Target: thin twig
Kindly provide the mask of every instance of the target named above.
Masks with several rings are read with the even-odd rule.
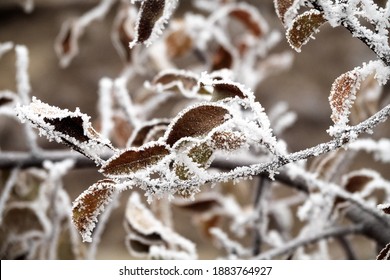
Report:
[[[288,242],[284,244],[280,247],[272,249],[259,255],[254,258],[256,259],[271,259],[276,257],[282,255],[290,253],[300,247],[302,247],[321,240],[336,237],[348,235],[361,233],[363,229],[363,225],[358,224],[353,226],[341,227],[337,227],[322,231],[318,233],[311,236],[303,237],[299,237]]]

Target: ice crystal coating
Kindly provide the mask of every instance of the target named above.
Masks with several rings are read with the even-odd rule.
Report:
[[[72,220],[74,224],[80,233],[82,237],[84,242],[92,242],[92,237],[91,239],[92,232],[97,222],[97,218],[99,214],[103,211],[105,206],[110,202],[115,192],[115,182],[110,180],[101,180],[90,187],[85,191],[74,201],[72,211]]]

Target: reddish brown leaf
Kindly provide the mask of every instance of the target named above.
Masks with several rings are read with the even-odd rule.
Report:
[[[195,200],[176,200],[173,204],[178,207],[182,209],[194,212],[199,214],[203,213],[207,213],[213,209],[222,207],[222,204],[219,197],[218,196],[206,194],[207,195],[202,195],[198,196]]]
[[[146,147],[141,147],[137,149],[130,149],[118,155],[116,155],[107,161],[102,167],[100,171],[104,174],[111,177],[126,177],[132,173],[148,167],[157,163],[158,162],[170,153],[169,149],[165,145],[161,144],[157,144]]]
[[[97,221],[97,216],[101,213],[103,209],[111,200],[115,192],[115,182],[107,179],[99,181],[90,187],[78,197],[75,201],[73,205],[72,214],[73,212],[72,220],[74,224],[82,236],[83,237],[83,241],[90,242],[92,241],[91,234],[94,227]]]
[[[359,77],[356,71],[352,70],[339,76],[334,82],[332,86],[331,92],[329,98],[330,105],[332,112],[331,118],[335,124],[341,121],[346,121],[342,119],[349,115],[349,109],[355,97],[356,91],[359,85]]]
[[[131,146],[133,146],[138,147],[143,145],[148,136],[150,137],[149,133],[154,129],[157,127],[167,127],[169,124],[169,122],[165,120],[161,120],[156,122],[150,123],[148,123],[141,127],[136,131],[134,133],[131,137]]]
[[[183,88],[190,91],[191,89],[197,85],[198,81],[193,75],[190,75],[183,72],[172,72],[168,71],[156,76],[152,82],[152,84],[156,85],[159,84],[166,86],[168,88],[175,88],[180,83],[182,84]]]
[[[345,190],[351,193],[354,193],[363,191],[366,185],[373,180],[373,178],[369,176],[363,175],[357,175],[349,178],[345,185]]]
[[[311,37],[318,31],[319,27],[327,21],[322,13],[315,10],[310,10],[296,17],[293,21],[291,27],[287,31],[286,35],[289,43],[296,51],[300,52],[301,47],[308,42]]]
[[[377,260],[390,260],[390,243],[386,245],[385,248],[382,249],[377,257]]]
[[[227,98],[231,98],[238,97],[243,99],[247,97],[241,90],[237,85],[224,82],[223,82],[218,81],[214,82],[213,87],[214,88],[212,101],[216,101],[221,100]]]
[[[256,37],[260,37],[262,36],[264,32],[261,27],[259,22],[255,19],[254,19],[252,15],[249,11],[244,9],[237,8],[229,13],[232,16],[244,24]]]
[[[284,19],[286,12],[290,9],[294,2],[294,0],[274,0],[275,9],[278,16],[280,20],[281,20],[283,24],[285,23],[285,19]]]
[[[198,107],[193,107],[178,117],[178,118],[169,131],[167,136],[166,143],[171,146],[175,144],[179,140],[184,137],[198,137],[206,134],[216,127],[222,124],[231,118],[228,110],[223,107],[215,105],[199,105]]]
[[[192,38],[187,34],[184,28],[180,28],[180,29],[174,31],[167,36],[165,40],[167,47],[167,52],[169,57],[172,58],[177,58],[182,56],[189,52],[192,48],[193,44]]]
[[[225,48],[223,46],[219,46],[218,48],[213,55],[212,60],[212,65],[211,70],[214,71],[226,68],[230,69],[233,63],[233,57],[229,51]]]

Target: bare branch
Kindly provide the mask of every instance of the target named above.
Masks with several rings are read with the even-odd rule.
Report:
[[[272,249],[259,255],[254,258],[256,259],[271,259],[276,257],[282,255],[290,253],[300,247],[302,247],[321,240],[336,237],[348,235],[361,233],[363,229],[363,225],[358,224],[353,226],[341,227],[336,227],[326,230],[320,232],[314,235],[305,237],[299,237],[290,241],[286,243],[281,247]]]

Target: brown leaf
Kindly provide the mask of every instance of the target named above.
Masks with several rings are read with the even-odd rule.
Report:
[[[283,24],[285,23],[285,19],[284,19],[286,12],[290,9],[294,2],[294,0],[274,0],[275,9],[278,16],[280,20],[281,20]]]
[[[111,180],[106,179],[99,181],[90,187],[79,196],[75,201],[73,205],[72,212],[72,220],[74,224],[82,236],[84,242],[92,242],[91,234],[94,227],[97,221],[97,217],[102,211],[105,206],[110,202],[112,198],[115,193],[115,182]]]
[[[67,67],[70,63],[72,59],[76,56],[79,50],[78,43],[78,39],[80,35],[81,30],[77,29],[76,24],[75,26],[75,21],[70,20],[70,21],[65,22],[62,26],[55,43],[55,50],[57,55],[60,59],[60,63],[62,67]]]
[[[378,256],[377,255],[377,260],[390,260],[390,243],[388,243],[380,252]]]
[[[232,16],[244,24],[256,37],[260,37],[264,34],[264,30],[262,30],[262,26],[261,25],[256,19],[254,19],[252,15],[248,10],[237,7],[237,8],[230,12],[231,17]]]
[[[104,174],[110,177],[127,177],[132,173],[148,167],[155,164],[161,160],[170,153],[169,149],[165,145],[161,144],[154,144],[147,147],[143,147],[130,149],[118,155],[114,156],[105,163],[102,167],[100,171]]]
[[[316,10],[311,10],[305,12],[294,19],[291,26],[287,31],[286,36],[290,45],[298,52],[300,52],[302,46],[307,43],[312,36],[318,31],[319,27],[327,21],[322,13]]]
[[[191,108],[179,116],[172,126],[168,131],[166,142],[168,145],[173,146],[176,142],[182,138],[187,137],[198,137],[206,134],[212,130],[225,122],[231,118],[228,110],[221,106],[213,105],[199,105]]]
[[[214,71],[226,68],[230,69],[232,67],[233,61],[233,57],[229,51],[225,48],[223,46],[219,46],[213,55],[212,60],[212,65],[211,70]]]
[[[219,196],[205,193],[206,194],[200,194],[199,196],[195,197],[195,200],[191,200],[179,199],[175,200],[173,203],[175,206],[185,210],[191,211],[199,214],[203,213],[207,213],[213,209],[222,207],[222,204]]]
[[[213,93],[212,101],[218,101],[223,99],[230,98],[238,97],[243,99],[247,97],[241,90],[241,89],[236,85],[221,81],[215,81],[213,85],[214,90]]]
[[[113,149],[108,139],[102,138],[94,129],[89,121],[90,117],[85,114],[82,114],[78,109],[74,112],[64,109],[60,109],[42,102],[34,97],[33,102],[27,105],[17,108],[18,117],[22,120],[27,120],[31,122],[33,126],[39,129],[41,134],[46,136],[50,140],[54,140],[60,143],[64,143],[79,152],[92,159],[98,164],[102,163],[101,157],[106,147]]]
[[[131,59],[132,51],[129,47],[129,43],[134,39],[133,34],[130,34],[127,30],[126,28],[127,20],[125,17],[121,22],[118,27],[118,34],[120,43],[123,50],[126,56],[126,60],[127,62],[131,62]]]
[[[331,118],[335,124],[341,121],[346,121],[342,118],[349,116],[349,109],[355,97],[356,91],[359,86],[360,81],[358,73],[353,70],[339,76],[334,82],[332,86],[331,91],[329,98],[330,106],[332,111]]]
[[[212,135],[212,143],[214,148],[219,150],[232,151],[236,150],[243,146],[244,145],[246,140],[244,135],[242,133],[230,131],[220,131],[222,132],[217,132]]]
[[[166,89],[173,89],[177,88],[179,84],[186,90],[191,91],[196,85],[197,87],[198,80],[195,76],[184,72],[172,71],[164,71],[155,77],[152,82],[153,85],[157,85],[159,84],[164,85],[165,90]]]
[[[148,40],[152,34],[153,29],[155,24],[159,18],[163,15],[165,4],[165,0],[144,0],[141,5],[138,16],[139,20],[137,28],[138,35],[136,39],[136,43],[142,43]]]
[[[76,117],[67,116],[69,117],[51,119],[49,118],[44,118],[45,122],[50,124],[53,125],[55,130],[71,137],[72,137],[81,142],[86,142],[91,139],[86,135],[86,134],[83,127],[83,120],[81,116]]]
[[[172,32],[166,37],[165,42],[167,46],[167,53],[170,58],[177,58],[182,56],[186,54],[191,50],[193,46],[193,42],[191,37],[187,34],[184,28],[179,29]]]
[[[363,191],[366,185],[373,180],[373,178],[369,176],[365,175],[356,175],[349,178],[348,179],[344,187],[345,187],[345,190],[351,193],[354,193]]]
[[[159,121],[155,121],[148,123],[145,124],[136,130],[131,137],[131,146],[136,147],[142,146],[142,145],[146,143],[145,141],[146,139],[151,137],[150,133],[156,128],[161,127],[161,128],[165,127],[165,128],[169,125],[169,121],[167,120],[157,120]],[[153,139],[156,140],[158,139]]]

